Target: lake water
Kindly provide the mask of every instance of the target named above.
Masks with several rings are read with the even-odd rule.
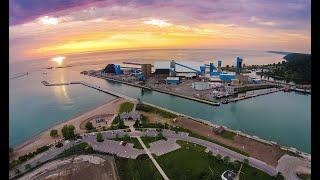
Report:
[[[68,82],[72,81],[83,80],[135,98],[140,98],[144,101],[195,117],[207,120],[217,124],[225,125],[230,128],[240,130],[246,133],[266,139],[275,141],[283,145],[291,146],[310,154],[311,144],[311,95],[303,95],[292,92],[288,93],[280,92],[276,93],[216,107],[157,92],[147,91],[142,91],[138,88],[116,83],[109,82],[104,80],[78,74],[80,71],[90,69],[102,69],[107,63],[112,62],[120,63],[127,60],[128,57],[133,57],[138,61],[147,61],[150,56],[150,62],[161,60],[168,60],[175,54],[179,57],[194,61],[196,56],[207,57],[213,52],[208,50],[182,51],[183,50],[171,51],[158,51],[150,51],[140,54],[136,52],[119,52],[107,55],[105,54],[89,55],[67,57],[65,64],[70,64],[74,67],[70,68],[48,70],[42,68],[54,65],[49,61],[36,61],[10,64],[10,75],[26,72],[31,73],[26,76],[10,80],[10,115],[9,113],[10,146],[15,146],[22,143],[35,135],[57,123],[65,121],[113,99],[114,97],[80,85],[76,85],[52,87],[46,87],[41,84],[42,79],[51,82]],[[248,54],[248,52],[243,52],[242,58],[246,59],[246,53],[251,57],[256,57],[257,64],[266,64],[281,61],[277,55],[261,52],[259,57],[259,52],[254,51]],[[235,52],[226,51],[220,52],[221,58],[224,62],[223,54],[231,53],[230,57],[241,52]],[[158,54],[162,55],[160,59],[155,58]]]

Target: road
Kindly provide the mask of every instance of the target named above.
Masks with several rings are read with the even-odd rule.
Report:
[[[66,149],[68,149],[73,146],[80,143],[81,142],[77,142],[73,141],[68,143],[64,142],[64,146],[60,147],[61,148],[52,147],[48,150],[42,153],[37,155],[29,160],[19,165],[15,168],[13,169],[19,169],[20,173],[24,173],[26,171],[25,166],[26,164],[30,164],[31,168],[48,161],[54,158],[59,154],[61,153]],[[14,170],[10,170],[12,171],[9,171],[9,176],[10,178],[14,176],[15,175]]]

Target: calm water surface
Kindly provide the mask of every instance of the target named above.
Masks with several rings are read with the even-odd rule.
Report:
[[[281,56],[268,53],[252,51],[248,52],[227,51],[219,52],[204,50],[186,51],[178,50],[174,51],[147,51],[141,55],[141,52],[119,52],[114,54],[102,53],[94,55],[80,55],[67,57],[65,65],[72,64],[72,68],[48,70],[43,68],[56,65],[49,61],[36,61],[10,64],[10,76],[19,73],[27,72],[32,73],[27,76],[10,80],[10,114],[9,118],[10,140],[10,145],[15,146],[20,144],[29,139],[33,136],[57,123],[65,121],[113,99],[114,97],[80,85],[76,85],[53,87],[46,87],[41,84],[42,79],[51,82],[66,82],[82,80],[116,91],[135,98],[139,97],[143,100],[169,109],[195,117],[203,119],[251,134],[268,140],[272,140],[284,145],[291,146],[303,151],[310,153],[311,143],[311,95],[303,95],[292,92],[288,93],[280,92],[250,99],[217,107],[204,104],[157,92],[147,91],[142,91],[138,88],[86,76],[78,74],[80,71],[90,69],[101,69],[108,63],[113,62],[120,63],[129,59],[133,59],[136,61],[146,61],[169,60],[173,56],[179,59],[205,61],[211,59],[213,54],[215,59],[222,59],[224,64],[232,64],[234,57],[242,54],[246,64],[266,64],[281,61]]]

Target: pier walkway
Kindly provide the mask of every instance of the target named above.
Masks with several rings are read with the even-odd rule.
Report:
[[[273,93],[281,91],[285,90],[283,89],[285,88],[281,88],[279,89],[273,90],[266,92],[254,94],[242,97],[239,97],[229,100],[229,102],[235,102],[237,101],[246,99],[255,97],[259,96]]]

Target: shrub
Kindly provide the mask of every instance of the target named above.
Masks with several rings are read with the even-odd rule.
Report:
[[[24,166],[26,170],[30,169],[31,167],[31,165],[29,164],[25,164],[25,166]]]
[[[20,170],[18,169],[16,169],[14,170],[15,174],[19,174],[20,172]]]
[[[52,129],[50,132],[50,136],[53,138],[56,138],[58,135],[58,131],[56,129]]]
[[[97,142],[103,142],[104,140],[104,139],[101,133],[97,133],[97,134],[96,138]]]
[[[94,129],[93,124],[91,122],[87,122],[85,126],[86,130],[90,130]]]

